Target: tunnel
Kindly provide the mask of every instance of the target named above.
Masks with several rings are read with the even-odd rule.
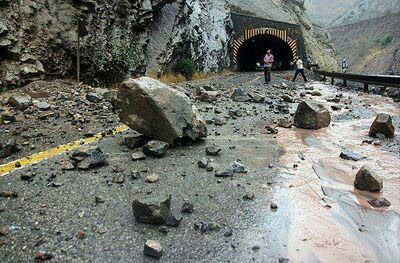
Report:
[[[266,54],[267,50],[271,49],[275,59],[273,70],[287,70],[291,69],[291,63],[293,58],[291,50],[289,46],[285,41],[278,37],[271,35],[264,34],[262,35],[258,35],[245,41],[239,49],[238,54],[238,71],[254,71],[262,69],[256,63],[260,63],[261,67],[263,64],[263,60]]]

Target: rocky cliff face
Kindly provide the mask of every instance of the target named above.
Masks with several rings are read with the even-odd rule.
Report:
[[[329,42],[323,32],[312,26],[305,15],[302,1],[288,0],[248,1],[226,0],[73,0],[0,0],[0,84],[2,90],[20,86],[34,80],[48,78],[74,78],[77,71],[76,65],[78,40],[80,34],[81,79],[88,83],[102,85],[119,81],[127,75],[139,75],[160,70],[171,70],[179,60],[186,58],[193,60],[197,70],[214,71],[229,67],[233,34],[232,22],[230,16],[230,8],[234,6],[263,17],[300,24],[305,38],[306,48],[312,59],[317,60],[325,67],[331,68],[332,64]]]

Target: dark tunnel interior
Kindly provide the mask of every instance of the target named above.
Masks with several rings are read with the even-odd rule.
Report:
[[[258,35],[244,42],[240,48],[238,52],[238,67],[239,71],[255,71],[261,69],[257,64],[258,62],[262,67],[264,58],[268,49],[272,50],[275,60],[273,70],[287,70],[291,69],[292,56],[292,52],[289,46],[286,42],[279,38],[275,36],[271,35]]]

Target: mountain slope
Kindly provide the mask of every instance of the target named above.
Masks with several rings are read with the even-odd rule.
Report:
[[[386,16],[363,21],[358,23],[332,28],[329,29],[338,54],[338,59],[346,58],[350,65],[350,71],[355,72],[385,74],[390,74],[394,73],[400,76],[400,14],[392,14]]]

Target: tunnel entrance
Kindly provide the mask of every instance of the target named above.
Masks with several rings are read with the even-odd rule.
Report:
[[[291,69],[291,63],[293,59],[293,55],[290,47],[285,41],[280,38],[273,35],[264,34],[255,36],[247,40],[243,43],[239,49],[238,54],[238,71],[253,71],[260,70],[263,65],[263,60],[268,49],[271,49],[275,58],[273,70],[287,70]],[[260,63],[261,67],[256,64]]]

